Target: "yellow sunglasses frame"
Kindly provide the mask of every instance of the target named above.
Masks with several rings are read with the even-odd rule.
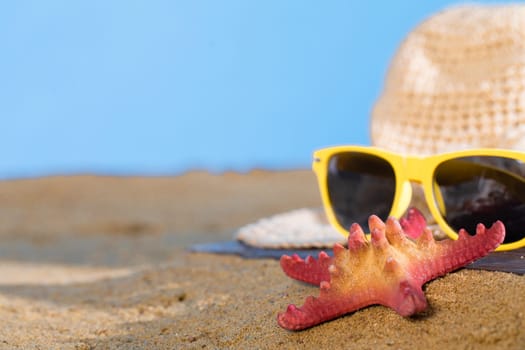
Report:
[[[342,227],[336,218],[329,196],[327,183],[328,165],[332,156],[340,153],[351,152],[357,152],[374,156],[384,159],[392,166],[396,179],[395,195],[389,215],[394,217],[399,218],[405,213],[409,206],[412,198],[412,192],[411,181],[422,186],[427,206],[439,226],[449,238],[456,240],[459,236],[445,221],[438,206],[443,205],[442,198],[435,198],[434,190],[435,183],[433,179],[435,168],[443,162],[455,158],[477,156],[493,156],[511,158],[525,162],[525,153],[520,151],[486,148],[464,150],[423,157],[417,156],[407,156],[374,147],[360,146],[335,146],[314,151],[312,169],[316,175],[324,209],[328,219],[332,226],[345,236],[348,236],[348,228]],[[525,246],[525,229],[523,238],[515,242],[502,244],[495,250],[502,251],[516,249]]]

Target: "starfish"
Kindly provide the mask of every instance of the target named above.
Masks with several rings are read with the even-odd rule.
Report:
[[[309,296],[301,308],[290,304],[286,311],[278,315],[277,319],[280,326],[290,330],[304,329],[335,318],[373,304],[380,304],[391,308],[401,315],[406,317],[427,309],[427,300],[421,287],[427,282],[462,267],[494,250],[504,240],[505,230],[502,221],[497,221],[487,230],[483,224],[477,224],[476,234],[472,236],[461,228],[458,240],[436,241],[428,228],[421,224],[424,219],[420,212],[413,210],[401,224],[397,219],[390,217],[385,223],[375,215],[371,215],[368,222],[372,238],[368,241],[361,227],[357,223],[351,226],[348,238],[348,249],[339,244],[335,244],[333,250],[334,254],[333,258],[324,252],[320,252],[317,260],[310,256],[303,260],[298,255],[289,256],[283,255],[280,260],[281,266],[286,275],[297,280],[320,286],[320,297]],[[405,232],[410,232],[411,237],[418,236],[415,241],[409,238]]]

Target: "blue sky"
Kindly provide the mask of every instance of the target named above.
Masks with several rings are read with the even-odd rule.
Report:
[[[5,1],[0,7],[0,40],[2,47],[0,58],[0,114],[2,129],[0,140],[0,178],[9,178],[82,173],[129,175],[169,175],[196,168],[217,171],[233,170],[244,171],[254,168],[286,169],[309,168],[313,149],[336,144],[369,144],[369,113],[380,92],[389,61],[406,34],[428,16],[454,3],[449,1],[394,2],[380,1],[214,1],[210,0],[166,1]]]

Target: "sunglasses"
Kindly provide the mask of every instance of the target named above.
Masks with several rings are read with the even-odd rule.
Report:
[[[406,156],[373,147],[355,146],[339,146],[322,149],[314,152],[313,169],[317,177],[323,203],[329,221],[335,228],[346,236],[352,223],[356,222],[366,228],[369,214],[375,214],[384,220],[389,216],[400,218],[409,207],[412,197],[412,183],[419,184],[423,190],[427,206],[439,227],[450,238],[457,239],[459,229],[464,228],[471,234],[476,232],[476,224],[481,223],[488,227],[499,219],[504,223],[506,230],[505,241],[496,249],[500,251],[515,249],[525,246],[525,152],[496,149],[479,149],[465,150],[425,157]]]

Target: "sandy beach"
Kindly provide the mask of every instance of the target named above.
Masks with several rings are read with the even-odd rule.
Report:
[[[318,294],[317,288],[291,280],[282,273],[278,261],[269,259],[244,259],[237,256],[187,252],[187,247],[193,244],[231,239],[237,228],[261,218],[295,208],[320,206],[314,175],[308,170],[279,172],[253,171],[247,174],[228,173],[215,175],[204,172],[192,172],[179,176],[162,178],[78,176],[2,181],[0,188],[0,349],[340,349],[525,349],[525,276],[501,272],[461,270],[427,283],[424,287],[430,306],[427,312],[407,319],[382,306],[372,306],[301,332],[286,331],[277,326],[276,315],[291,303],[302,305],[305,296]]]

